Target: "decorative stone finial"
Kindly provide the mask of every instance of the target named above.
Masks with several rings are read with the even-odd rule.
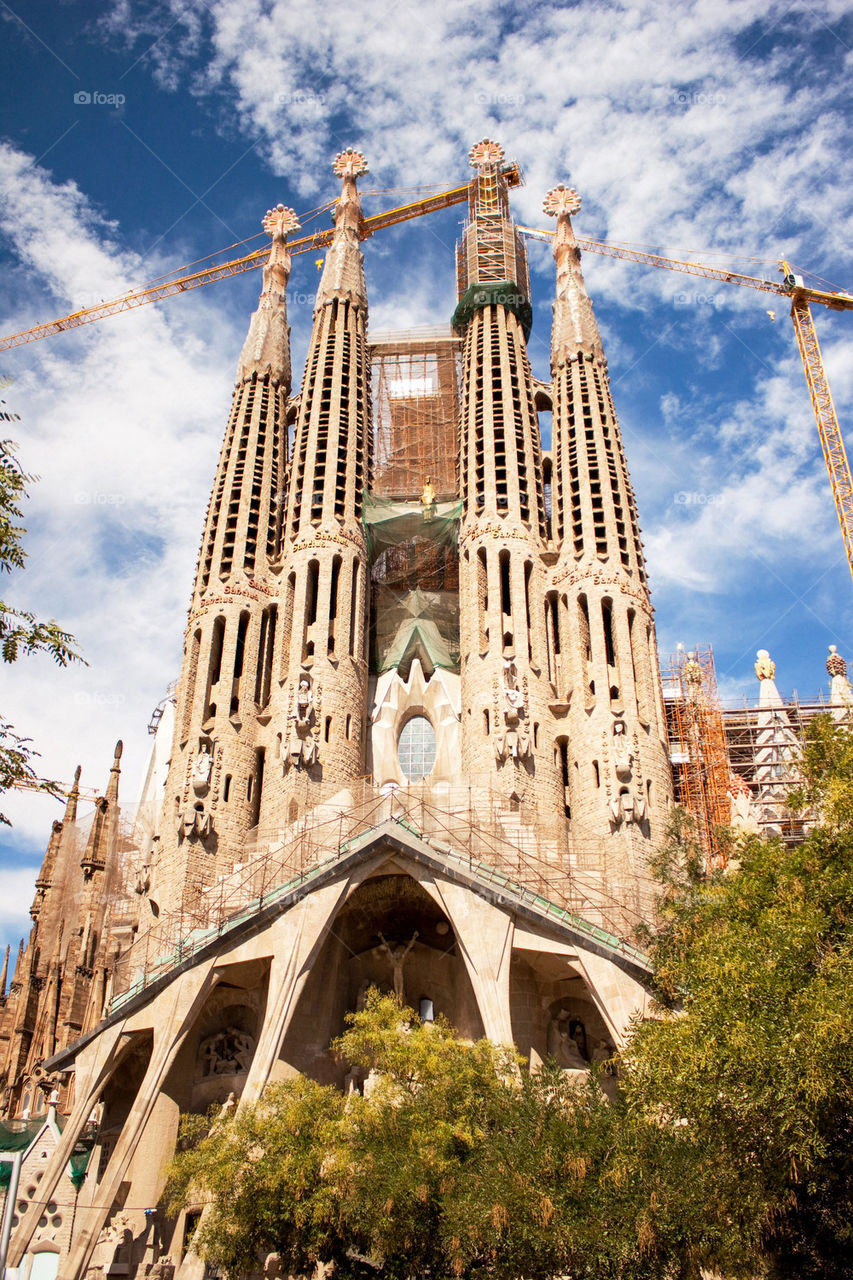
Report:
[[[826,670],[831,677],[840,676],[844,677],[847,673],[847,664],[844,658],[837,653],[837,647],[834,645],[829,645],[829,656],[826,662]]]
[[[700,664],[697,662],[695,652],[689,652],[683,667],[683,675],[686,682],[691,685],[699,687],[702,683],[702,670]]]
[[[766,649],[762,649],[757,652],[757,660],[754,667],[756,675],[760,681],[775,679],[775,664],[770,657],[769,653]]]
[[[559,183],[555,188],[548,192],[543,203],[543,209],[547,216],[573,215],[579,212],[581,205],[581,199],[576,190]]]
[[[294,210],[279,203],[275,209],[268,210],[262,221],[264,231],[273,238],[284,238],[289,233],[300,229],[301,225]]]
[[[500,164],[503,160],[505,155],[504,150],[498,143],[490,139],[483,138],[469,150],[469,162],[473,168],[484,168]]]
[[[339,178],[356,178],[369,172],[368,166],[365,155],[349,146],[345,151],[340,152],[336,157],[333,163],[333,173]]]

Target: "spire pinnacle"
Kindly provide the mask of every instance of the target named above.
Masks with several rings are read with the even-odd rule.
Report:
[[[315,312],[336,298],[351,302],[354,306],[366,307],[367,303],[362,256],[360,249],[362,214],[360,197],[356,184],[357,178],[368,173],[368,165],[364,155],[350,147],[336,156],[332,166],[334,174],[342,180],[342,190],[334,211],[335,232],[332,244],[327,254],[316,297]]]
[[[577,191],[560,183],[547,193],[543,206],[544,213],[558,219],[553,249],[556,266],[556,290],[552,336],[552,370],[555,370],[582,351],[603,358],[603,350],[591,301],[587,292],[581,268],[580,255],[570,218],[580,210],[581,201]]]
[[[290,336],[286,308],[286,289],[291,269],[291,258],[287,243],[287,235],[301,227],[293,209],[280,204],[274,209],[268,210],[262,221],[263,230],[271,236],[270,256],[263,268],[263,283],[258,307],[252,317],[248,333],[237,365],[237,382],[243,382],[255,374],[263,376],[269,373],[273,383],[283,385],[286,392],[290,390],[291,374],[289,342]]]
[[[123,750],[123,744],[122,740],[118,740],[115,746],[113,763],[110,770],[110,776],[107,787],[106,794],[106,798],[108,802],[115,803],[118,798],[119,779],[121,770],[120,766],[120,762]]]
[[[81,767],[79,764],[75,770],[72,786],[67,794],[66,807],[63,822],[70,824],[76,822],[77,808],[79,797],[79,783],[81,775]]]
[[[496,167],[502,163],[505,157],[505,152],[499,143],[484,137],[469,150],[469,162],[471,166],[481,171]]]
[[[6,994],[6,988],[10,951],[10,945],[7,943],[2,970],[0,973],[0,1000],[5,998]]]

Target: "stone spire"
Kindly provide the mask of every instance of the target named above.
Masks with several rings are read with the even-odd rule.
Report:
[[[829,656],[826,661],[826,669],[831,678],[830,702],[832,707],[832,717],[838,721],[846,721],[853,711],[853,692],[847,674],[847,664],[844,658],[838,653],[836,645],[829,645]]]
[[[757,652],[754,670],[760,683],[759,704],[760,708],[783,708],[783,703],[775,682],[775,663],[766,649],[762,649]]]
[[[581,207],[576,191],[557,185],[545,198],[544,211],[557,219],[554,252],[557,275],[551,346],[553,422],[552,537],[558,557],[546,598],[549,667],[559,703],[567,706],[559,742],[571,816],[571,845],[579,857],[590,851],[609,892],[632,888],[623,900],[642,913],[652,898],[646,860],[663,832],[672,790],[665,717],[653,621],[634,497],[609,384],[606,358],[582,273],[570,217]]]
[[[90,880],[94,873],[104,869],[109,858],[111,841],[110,836],[116,829],[120,763],[123,747],[120,739],[116,744],[106,794],[96,800],[95,811],[85,852],[81,864],[86,880]]]
[[[345,781],[364,774],[367,676],[365,630],[368,595],[367,547],[361,522],[362,500],[370,476],[370,362],[367,344],[367,297],[360,244],[361,210],[356,178],[368,171],[364,155],[350,148],[337,155],[332,169],[343,185],[334,215],[335,229],[319,286],[298,411],[289,476],[284,534],[282,542],[281,655],[278,687],[273,690],[270,715],[278,731],[274,746],[286,784],[283,790],[267,791],[270,808],[263,807],[259,820],[275,821],[291,790],[304,784],[306,770],[313,779]]]
[[[472,774],[490,778],[490,786],[517,800],[537,794],[559,813],[564,792],[553,752],[533,764],[535,740],[549,718],[548,703],[554,699],[547,676],[546,644],[540,603],[546,590],[541,553],[547,538],[539,431],[525,332],[529,320],[526,253],[510,216],[502,147],[484,138],[468,154],[476,175],[469,186],[469,219],[460,245],[459,301],[452,325],[464,332],[462,405],[459,468],[463,509],[460,536],[460,575],[461,701],[471,712],[463,718],[463,768]]]
[[[553,252],[556,264],[556,291],[552,332],[552,372],[557,370],[581,350],[603,360],[604,354],[591,300],[587,292],[581,267],[581,257],[572,226],[571,216],[579,211],[582,202],[576,191],[560,184],[548,193],[543,207],[546,214],[556,217],[557,223]]]
[[[289,390],[291,379],[290,344],[290,330],[287,318],[286,289],[291,269],[291,258],[287,242],[288,233],[299,229],[300,225],[293,209],[280,204],[275,209],[268,211],[263,221],[264,230],[272,237],[269,259],[263,269],[263,285],[258,307],[252,317],[248,333],[237,365],[237,383],[241,383],[254,376],[268,376],[273,386],[286,385]]]
[[[82,767],[78,765],[75,771],[73,784],[67,795],[65,812],[62,820],[53,821],[51,834],[40,871],[35,883],[36,895],[29,911],[33,921],[37,920],[43,901],[53,882],[63,831],[68,829],[76,820],[79,791],[79,781]]]
[[[5,950],[4,959],[2,969],[0,973],[0,1000],[5,1000],[6,994],[6,989],[10,951],[10,946],[8,943]]]
[[[316,298],[315,313],[335,298],[352,303],[356,307],[367,308],[367,297],[360,241],[362,218],[361,202],[356,183],[357,178],[369,172],[367,162],[363,154],[350,147],[337,156],[333,165],[333,173],[342,180],[342,191],[335,207],[334,217],[335,229],[333,242],[327,254]]]

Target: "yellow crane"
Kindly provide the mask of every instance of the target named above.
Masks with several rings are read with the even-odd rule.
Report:
[[[269,256],[269,245],[264,246],[244,256],[166,281],[158,282],[89,307],[83,308],[64,317],[0,338],[0,351],[7,350],[184,292],[261,267]],[[467,201],[469,190],[467,183],[406,205],[387,210],[363,219],[361,229],[362,239],[370,238],[376,231]],[[333,227],[287,242],[291,254],[307,253],[327,247],[332,241]],[[518,164],[509,164],[503,170],[509,187],[521,185],[522,177]]]
[[[684,261],[587,238],[576,237],[578,246],[589,252],[752,288],[786,298],[791,304],[791,314],[824,455],[850,570],[853,575],[853,481],[842,435],[829,385],[811,310],[813,303],[835,310],[853,310],[853,294],[813,289],[783,260],[778,263],[783,276],[781,283],[692,262]],[[519,226],[518,230],[528,238],[553,241],[554,231]]]
[[[579,247],[593,253],[744,286],[787,298],[791,304],[791,313],[850,568],[853,575],[853,481],[811,311],[812,303],[836,310],[853,310],[853,294],[813,289],[783,261],[779,264],[784,277],[781,283],[697,263],[685,261],[588,238],[576,237]],[[130,292],[44,324],[0,338],[0,351],[8,350],[42,338],[260,267],[268,255],[267,245],[244,256]],[[362,219],[362,238],[367,238],[376,231],[466,201],[469,195],[468,184]],[[326,229],[290,242],[291,254],[322,250],[332,241],[333,229]],[[523,182],[519,165],[510,163],[503,170],[508,186],[515,187]],[[517,229],[528,238],[552,241],[554,232],[521,226]]]

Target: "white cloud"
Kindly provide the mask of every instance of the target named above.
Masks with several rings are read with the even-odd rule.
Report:
[[[152,306],[7,355],[3,369],[16,377],[2,395],[23,421],[14,425],[23,466],[41,477],[26,505],[28,565],[5,588],[6,598],[45,617],[56,617],[75,635],[90,666],[59,670],[45,657],[20,659],[4,692],[3,711],[19,730],[31,736],[41,754],[40,771],[66,781],[79,761],[87,787],[104,789],[116,737],[126,738],[123,795],[133,801],[145,763],[147,718],[179,666],[181,636],[201,526],[230,398],[231,374],[240,340],[214,302],[197,294],[164,312]],[[23,153],[5,145],[0,148],[0,181],[6,193],[0,216],[0,228],[28,268],[27,291],[16,312],[59,313],[95,288],[111,297],[162,269],[114,245],[111,226],[100,219],[74,184],[57,185]],[[15,823],[15,837],[45,841],[56,802],[20,794],[4,796],[4,808]]]

